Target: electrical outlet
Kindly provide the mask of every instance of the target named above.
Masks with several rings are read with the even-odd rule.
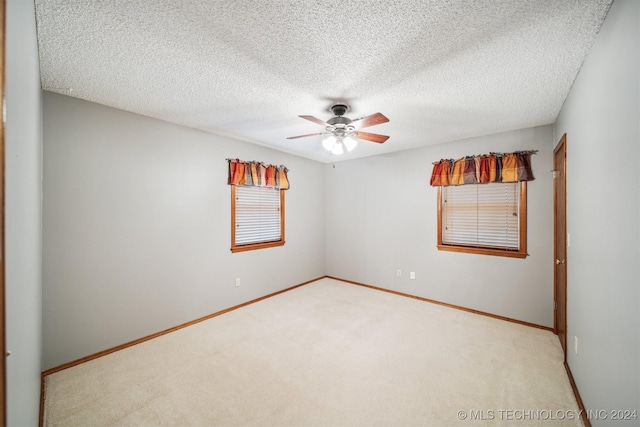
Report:
[[[578,353],[578,337],[576,336],[574,336],[574,351],[577,356]]]
[[[241,279],[240,278],[236,278],[235,281],[235,285],[236,287],[240,287],[241,283]]]
[[[415,280],[415,272],[410,272],[410,279]]]
[[[396,271],[396,277],[401,277],[402,275],[402,273],[400,269],[399,269],[397,270]]]

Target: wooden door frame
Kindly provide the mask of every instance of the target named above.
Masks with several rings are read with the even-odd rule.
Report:
[[[5,261],[6,257],[5,246],[5,166],[4,162],[5,156],[5,125],[4,121],[5,115],[5,45],[6,39],[5,34],[6,24],[5,26],[6,4],[5,0],[0,0],[0,101],[1,105],[0,112],[2,116],[0,119],[0,360],[0,401],[0,421],[1,425],[7,425],[6,384],[6,344],[5,321]]]
[[[560,238],[564,243],[565,247],[564,251],[565,285],[563,302],[562,307],[554,306],[554,330],[557,335],[559,329],[558,320],[558,310],[561,309],[564,314],[564,325],[561,326],[564,331],[564,336],[561,344],[564,354],[564,360],[566,364],[567,352],[567,294],[566,290],[567,278],[566,260],[567,244],[566,231],[567,233],[566,220],[566,132],[561,138],[554,150],[554,219],[554,261],[559,259],[556,250],[557,242]],[[556,164],[556,155],[561,149],[564,153],[564,157],[562,166],[562,177],[564,181],[563,190],[564,188],[564,204],[563,208],[564,216],[564,235],[559,237],[556,229],[557,217],[557,193],[558,189],[557,182],[555,178],[555,171],[558,166]],[[558,287],[557,268],[554,264],[554,304],[557,304]]]

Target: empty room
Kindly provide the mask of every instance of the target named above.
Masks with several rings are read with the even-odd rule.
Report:
[[[140,1],[2,0],[3,80],[1,285],[2,352],[2,426],[640,426],[640,10],[638,0],[381,1]]]

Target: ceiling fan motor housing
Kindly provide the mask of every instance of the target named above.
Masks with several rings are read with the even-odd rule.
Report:
[[[346,104],[339,103],[332,105],[330,108],[334,115],[339,116],[343,116],[349,109],[349,108]]]
[[[348,125],[352,122],[352,120],[345,117],[335,117],[328,120],[327,123],[331,125],[339,128],[340,127],[344,127]]]

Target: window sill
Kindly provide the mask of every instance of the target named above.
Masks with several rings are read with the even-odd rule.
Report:
[[[251,244],[241,245],[231,247],[231,251],[232,253],[248,251],[268,248],[272,247],[283,246],[285,243],[284,239],[279,241],[267,242]]]
[[[438,250],[443,251],[457,252],[475,254],[497,256],[516,258],[525,259],[528,255],[526,252],[487,248],[475,247],[464,246],[442,245],[437,245]]]

